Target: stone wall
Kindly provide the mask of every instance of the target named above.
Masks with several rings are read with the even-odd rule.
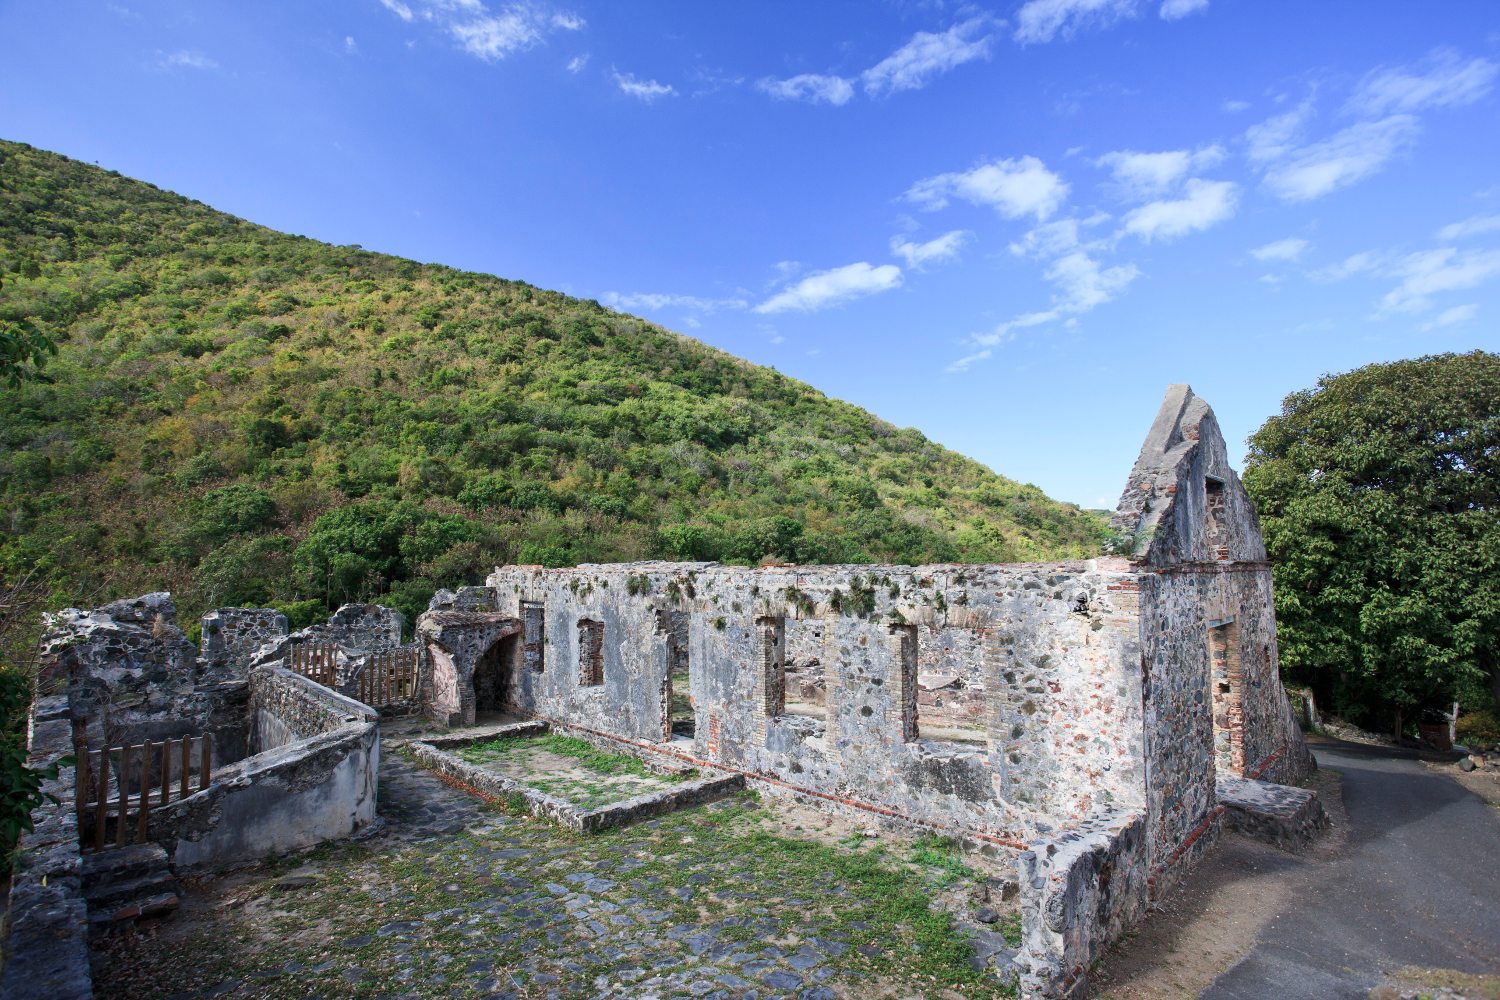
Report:
[[[1135,593],[1124,560],[1112,571],[1088,562],[1001,566],[727,567],[705,564],[645,563],[557,570],[511,566],[491,576],[497,618],[518,620],[529,610],[543,632],[541,671],[519,669],[515,681],[519,709],[619,737],[655,742],[666,739],[661,713],[674,653],[685,646],[695,728],[687,753],[848,804],[887,811],[1018,846],[1102,810],[1140,805],[1143,768]],[[920,738],[915,730],[924,710],[916,683],[924,671],[920,635],[963,637],[932,649],[979,651],[975,688],[984,698],[973,743]],[[826,691],[826,718],[777,711],[781,664],[799,653],[804,665],[813,659]],[[419,622],[419,632],[434,639],[434,659],[475,660],[491,637],[468,640],[446,612],[428,612]],[[602,685],[579,684],[579,622],[601,622]],[[776,652],[779,634],[785,636],[785,655]]]
[[[242,759],[248,752],[246,710],[248,690],[242,675],[237,678],[228,663],[199,659],[196,648],[175,625],[175,609],[166,593],[117,602],[86,612],[71,608],[50,616],[40,646],[40,674],[46,689],[65,684],[71,717],[83,741],[92,748],[213,734],[215,765]]]
[[[273,608],[249,608],[225,607],[208,611],[202,617],[202,657],[219,664],[237,679],[246,676],[251,661],[259,649],[267,643],[274,642],[288,635],[288,622],[284,614]]]
[[[374,710],[352,699],[283,668],[259,667],[252,671],[249,680],[249,711],[251,722],[251,750],[259,753],[337,730],[363,719],[376,717]]]
[[[212,785],[181,800],[151,811],[148,837],[164,846],[177,870],[262,857],[354,835],[375,820],[379,754],[378,724],[374,710],[279,667],[258,667],[251,672],[251,703],[256,709],[256,741],[266,748],[242,761],[214,771]]]
[[[93,995],[89,963],[87,908],[82,889],[82,868],[74,796],[74,768],[63,767],[57,779],[44,782],[42,790],[60,799],[57,804],[48,803],[33,811],[34,830],[18,839],[8,901],[8,938],[4,948],[5,964],[0,976],[0,995],[7,1000],[90,1000]],[[70,750],[65,713],[65,700],[58,696],[39,703],[39,728],[62,726],[51,739],[32,743],[28,766],[47,767]]]

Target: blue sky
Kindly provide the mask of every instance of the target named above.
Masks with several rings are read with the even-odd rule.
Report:
[[[1033,0],[1023,3],[506,4],[489,0],[413,0],[232,4],[122,1],[0,4],[0,134],[122,171],[280,230],[524,280],[611,304],[812,383],[1063,499],[1111,508],[1167,383],[1185,381],[1214,405],[1237,460],[1247,433],[1323,372],[1447,350],[1497,349],[1500,312],[1500,5],[1492,3],[1271,3],[1242,0]]]

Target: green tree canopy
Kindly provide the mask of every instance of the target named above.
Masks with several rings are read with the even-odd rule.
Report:
[[[1500,639],[1500,356],[1477,351],[1380,364],[1321,378],[1315,387],[1288,395],[1281,410],[1251,436],[1244,483],[1258,507],[1273,568],[1282,672],[1287,681],[1308,685],[1347,717],[1369,716],[1383,728],[1425,706],[1457,701],[1475,708],[1493,704]]]

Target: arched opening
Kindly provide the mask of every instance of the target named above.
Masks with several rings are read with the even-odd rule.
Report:
[[[475,698],[476,724],[500,721],[498,716],[514,711],[516,704],[515,680],[521,656],[521,634],[513,633],[492,643],[476,662],[472,673]]]

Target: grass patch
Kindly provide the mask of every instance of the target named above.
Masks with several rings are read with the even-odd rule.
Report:
[[[540,737],[502,737],[457,750],[456,754],[467,762],[478,765],[489,763],[533,749],[538,749],[575,758],[587,769],[606,776],[630,775],[673,782],[685,781],[697,776],[696,770],[679,773],[664,773],[651,770],[639,759],[631,756],[602,751],[582,739],[554,734],[548,734]]]

